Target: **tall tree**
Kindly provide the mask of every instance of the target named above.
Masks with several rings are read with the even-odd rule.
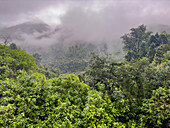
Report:
[[[121,37],[123,41],[124,45],[124,51],[128,52],[127,53],[125,57],[129,62],[131,59],[135,59],[141,57],[143,57],[144,54],[142,54],[146,52],[144,51],[143,53],[142,50],[145,50],[144,45],[144,43],[147,43],[149,38],[151,34],[151,32],[149,32],[146,30],[146,26],[145,25],[141,25],[137,28],[133,28],[129,30],[131,31],[129,34],[125,34],[125,35]]]

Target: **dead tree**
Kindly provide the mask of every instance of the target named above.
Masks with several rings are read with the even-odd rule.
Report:
[[[8,35],[2,35],[1,34],[0,39],[2,42],[2,44],[6,46],[10,44],[12,41],[11,37]]]

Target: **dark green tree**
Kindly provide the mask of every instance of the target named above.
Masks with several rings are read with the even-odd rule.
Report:
[[[151,128],[155,127],[156,128],[169,128],[170,126],[170,104],[169,106],[170,100],[170,88],[163,88],[161,87],[153,91],[152,97],[149,99],[145,99],[141,108],[141,110],[143,113],[140,120],[145,122],[145,126],[143,127]]]
[[[18,49],[16,44],[15,43],[11,43],[10,45],[10,49],[15,50],[13,49]]]
[[[148,53],[148,57],[150,61],[151,62],[152,62],[156,52],[155,46],[156,47],[155,43],[153,42],[149,47]]]
[[[149,38],[151,34],[151,32],[149,32],[146,30],[146,26],[142,25],[141,25],[137,28],[133,28],[129,31],[132,31],[128,34],[125,34],[125,35],[121,37],[123,41],[124,45],[124,51],[128,52],[127,53],[125,57],[127,61],[128,60],[129,61],[133,59],[144,57],[145,54],[146,56],[144,45],[144,43],[147,43]]]

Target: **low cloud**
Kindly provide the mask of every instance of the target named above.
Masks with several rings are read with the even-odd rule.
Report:
[[[26,43],[30,44],[29,43],[43,46],[50,45],[56,43],[64,43],[68,44],[77,40],[81,40],[85,42],[95,42],[93,43],[110,42],[108,43],[118,42],[119,38],[124,34],[128,32],[130,28],[135,27],[141,24],[165,24],[170,25],[169,20],[170,22],[170,11],[169,4],[170,6],[170,1],[166,0],[118,0],[88,0],[72,1],[64,0],[66,1],[56,0],[49,0],[51,1],[43,0],[17,0],[13,1],[9,0],[0,0],[0,14],[2,18],[0,22],[1,26],[9,26],[23,22],[32,20],[39,19],[48,24],[52,26],[54,30],[58,26],[61,30],[52,34],[46,38],[37,39],[36,37],[41,36],[39,33],[35,33],[32,35],[22,35],[24,38]]]

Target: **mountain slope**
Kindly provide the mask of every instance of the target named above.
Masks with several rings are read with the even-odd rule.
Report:
[[[148,25],[148,30],[155,32],[153,33],[157,32],[161,33],[163,31],[167,31],[165,32],[170,33],[170,26],[169,25],[159,24],[150,24],[152,25]]]
[[[35,32],[42,33],[49,30],[50,28],[50,26],[49,25],[42,22],[27,22],[20,24],[6,28],[2,29],[1,32],[1,33],[6,34],[13,35],[14,33],[18,33],[33,34]]]

